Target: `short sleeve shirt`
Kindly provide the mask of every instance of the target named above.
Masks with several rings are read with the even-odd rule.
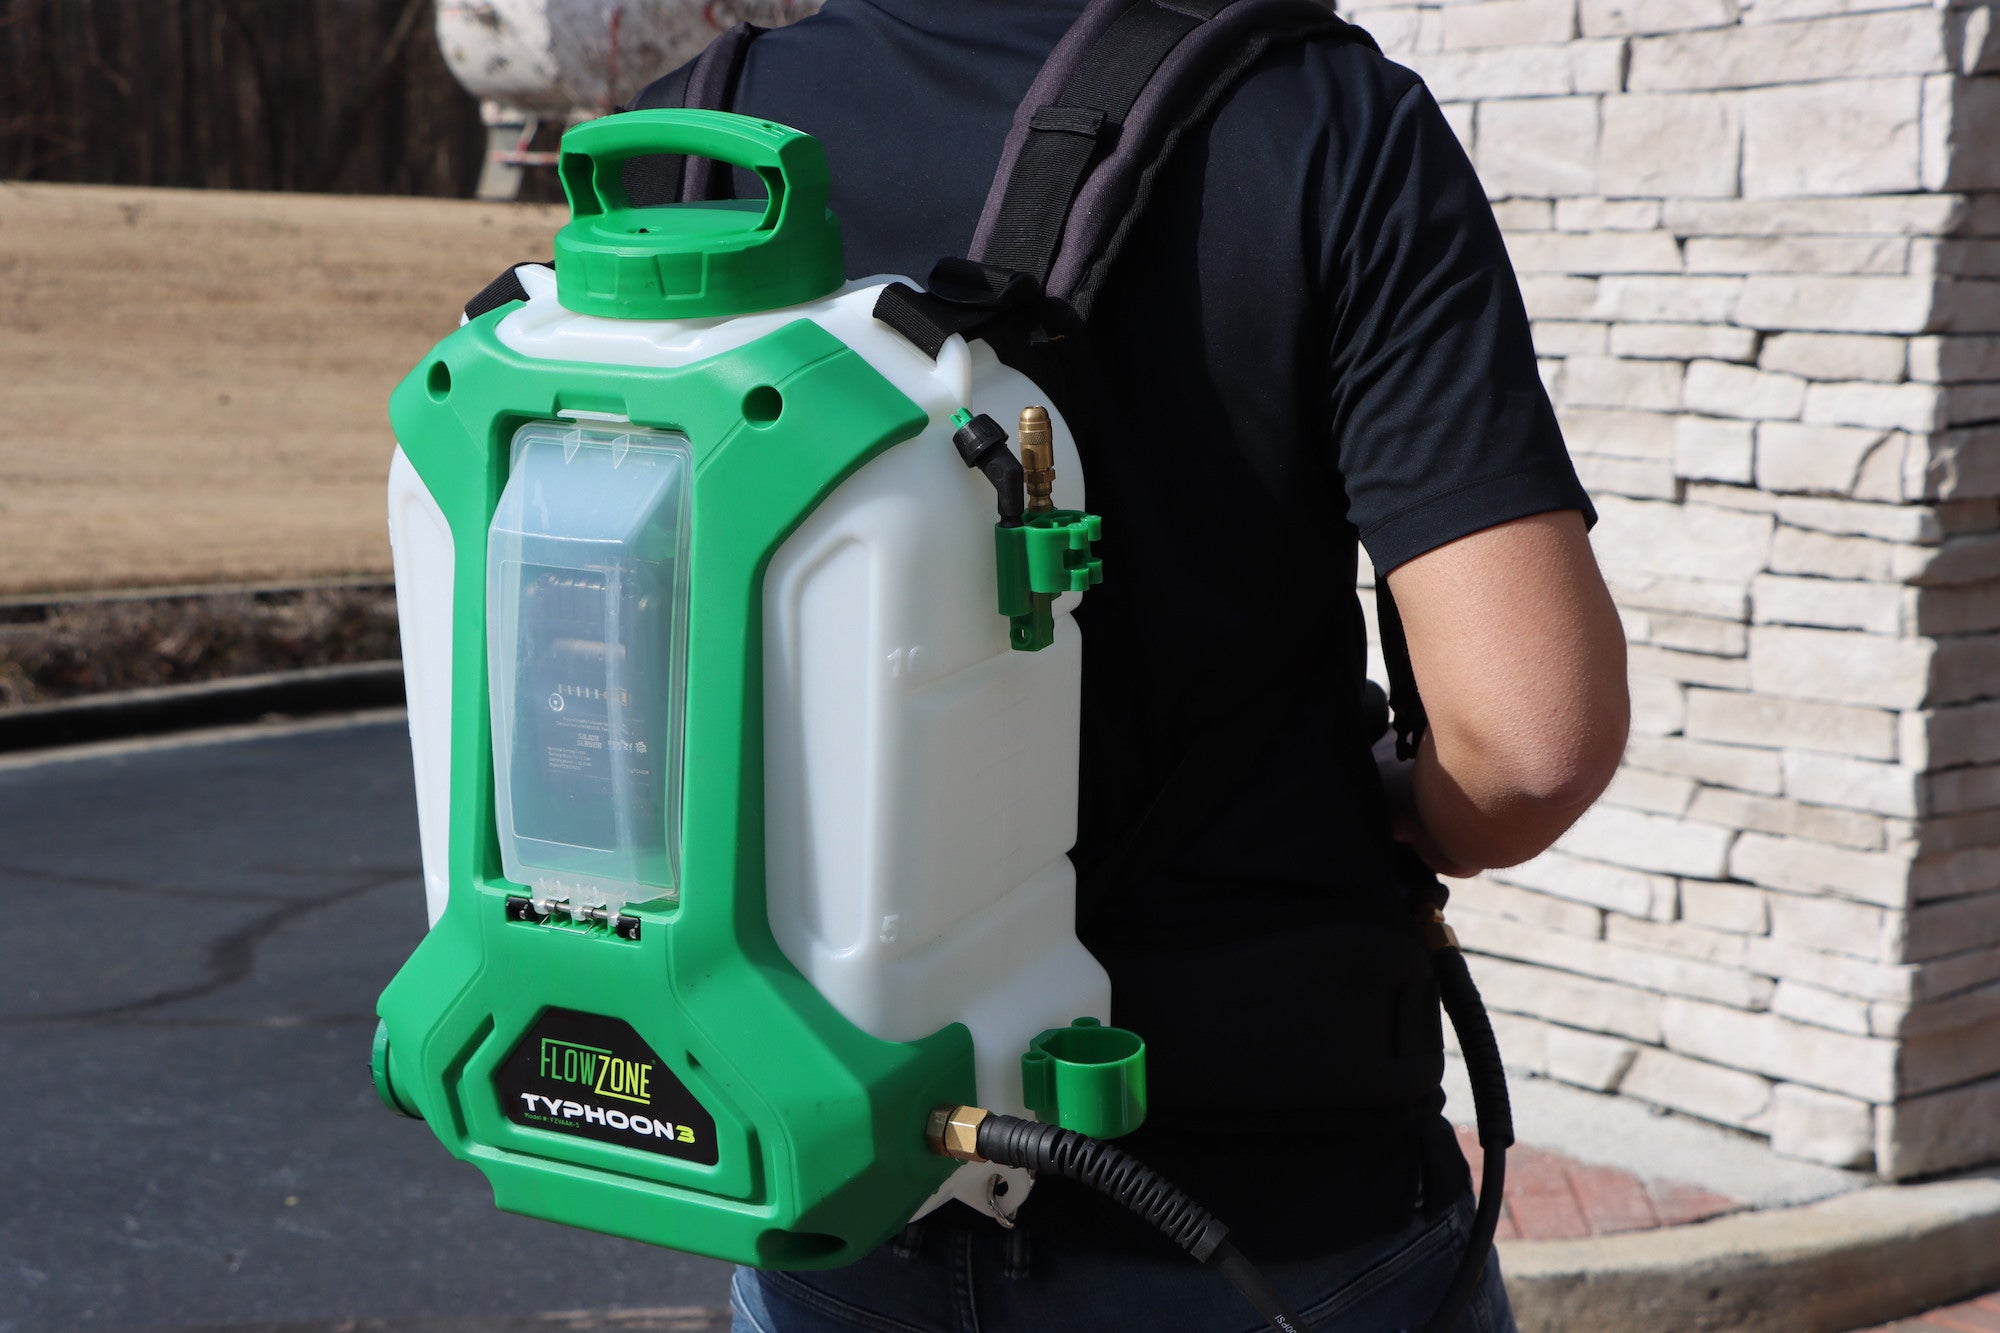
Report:
[[[1480,183],[1436,103],[1416,75],[1360,45],[1321,42],[1268,53],[1170,159],[1092,314],[1094,347],[1121,432],[1081,442],[1089,508],[1104,516],[1105,583],[1083,599],[1085,677],[1080,862],[1102,853],[1129,829],[1195,735],[1277,709],[1284,715],[1268,754],[1082,932],[1113,977],[1114,1016],[1149,1039],[1155,1130],[1145,1146],[1206,1186],[1217,1210],[1250,1238],[1295,1184],[1296,1154],[1255,1151],[1261,1133],[1320,1115],[1350,1128],[1355,1151],[1323,1164],[1349,1181],[1343,1216],[1388,1225],[1424,1187],[1423,1143],[1315,1049],[1323,1033],[1372,999],[1349,905],[1405,875],[1356,717],[1367,640],[1356,584],[1359,549],[1383,572],[1474,531],[1542,511],[1589,510],[1541,382],[1519,287]],[[762,37],[752,49],[735,108],[815,133],[827,150],[850,275],[924,276],[938,257],[965,254],[1017,103],[1082,0],[830,0],[819,15]],[[1370,1228],[1324,1219],[1300,1225],[1327,1244]],[[1201,1153],[1180,1152],[1186,1125],[1208,1126]],[[1234,1159],[1213,1150],[1223,1140],[1250,1147]]]

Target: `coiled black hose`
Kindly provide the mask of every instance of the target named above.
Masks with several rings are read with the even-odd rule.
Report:
[[[1479,1199],[1472,1232],[1445,1298],[1425,1328],[1425,1333],[1449,1333],[1463,1316],[1485,1268],[1499,1220],[1504,1190],[1506,1150],[1515,1142],[1504,1068],[1490,1021],[1463,954],[1454,942],[1432,951],[1442,1003],[1456,1033],[1470,1080],[1483,1158]]]
[[[1196,1259],[1218,1269],[1280,1333],[1304,1333],[1306,1325],[1227,1239],[1227,1227],[1189,1196],[1119,1147],[1060,1127],[995,1113],[979,1123],[976,1149],[985,1160],[1063,1177],[1101,1192],[1150,1222]]]
[[[1227,1227],[1179,1188],[1118,1147],[1054,1125],[993,1113],[979,1123],[976,1139],[977,1154],[985,1160],[1069,1179],[1106,1195],[1153,1225],[1196,1259],[1218,1269],[1279,1333],[1301,1333],[1306,1325],[1227,1238]],[[1455,940],[1433,949],[1442,1003],[1458,1037],[1470,1078],[1484,1159],[1479,1200],[1472,1231],[1446,1294],[1425,1328],[1425,1333],[1451,1333],[1463,1316],[1487,1265],[1502,1206],[1506,1151],[1514,1141],[1510,1101],[1497,1043],[1481,997]]]

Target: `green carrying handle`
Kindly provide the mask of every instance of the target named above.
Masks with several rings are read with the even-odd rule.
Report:
[[[814,300],[840,287],[843,277],[839,224],[827,209],[829,174],[819,141],[795,129],[725,112],[660,109],[621,113],[578,125],[563,135],[558,171],[572,214],[554,242],[560,304],[579,313],[635,319],[686,319],[750,313]],[[701,201],[649,207],[635,206],[624,184],[624,166],[634,159],[659,155],[706,156],[755,172],[768,191],[765,202]]]

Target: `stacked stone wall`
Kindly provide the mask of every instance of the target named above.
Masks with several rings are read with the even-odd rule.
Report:
[[[1779,1152],[1905,1177],[2000,1157],[2000,18],[1993,5],[1863,0],[1346,0],[1341,8],[1426,79],[1488,185],[1535,322],[1537,348],[1576,463],[1602,515],[1594,539],[1630,637],[1634,724],[1626,764],[1603,801],[1546,856],[1460,887],[1453,910],[1515,1066],[1770,1136]]]

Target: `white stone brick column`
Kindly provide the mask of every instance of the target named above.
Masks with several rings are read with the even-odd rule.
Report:
[[[1536,326],[1537,345],[1576,463],[1602,514],[1595,541],[1630,637],[1635,726],[1624,768],[1603,802],[1543,858],[1460,886],[1453,911],[1515,1066],[1768,1135],[1779,1152],[1906,1177],[2000,1158],[2000,18],[1992,3],[1792,0],[1347,0],[1339,6],[1427,79],[1493,196]]]

